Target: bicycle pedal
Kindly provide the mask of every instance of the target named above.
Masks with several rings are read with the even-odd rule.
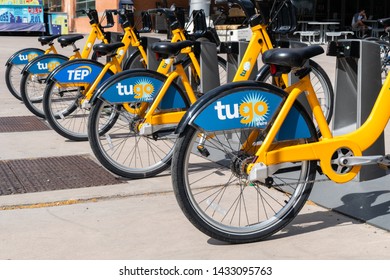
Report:
[[[388,170],[390,169],[390,155],[385,155],[384,157],[379,160],[378,161],[378,166],[383,169]]]
[[[197,148],[199,152],[202,156],[207,157],[211,154],[210,153],[207,148],[206,148],[202,145],[198,145]]]

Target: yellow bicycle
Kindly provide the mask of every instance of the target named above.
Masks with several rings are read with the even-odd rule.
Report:
[[[126,71],[110,79],[99,89],[92,102],[93,106],[88,122],[88,136],[93,151],[98,160],[109,170],[121,176],[131,178],[143,178],[156,175],[169,167],[172,159],[172,151],[178,136],[173,133],[186,111],[199,96],[189,87],[187,82],[183,82],[185,93],[179,88],[175,80],[179,77],[185,81],[186,77],[179,67],[183,62],[182,58],[174,58],[180,52],[186,54],[192,49],[199,49],[197,43],[185,41],[178,43],[158,43],[154,45],[154,51],[164,57],[175,61],[175,69],[166,76],[151,71]],[[253,3],[248,0],[232,0],[232,2],[241,3],[246,10],[247,15],[253,14],[249,22],[252,29],[252,37],[234,78],[235,82],[247,80],[261,52],[272,47],[266,28],[262,21],[261,15],[256,15]],[[326,74],[309,64],[308,76],[311,81],[315,77],[321,80],[320,86],[316,84],[320,91],[331,88],[331,84]],[[227,108],[225,114],[229,117],[237,114],[234,108]],[[111,123],[110,128],[102,132],[101,127],[107,123]],[[287,83],[287,75],[278,78]],[[133,110],[126,109],[127,104],[132,104]],[[327,115],[330,110],[323,110]],[[205,98],[210,95],[205,92]],[[213,74],[218,79],[217,73]],[[115,117],[115,121],[110,121]]]
[[[43,106],[46,118],[53,129],[61,135],[71,140],[78,141],[83,141],[88,140],[87,125],[88,121],[88,117],[91,107],[89,102],[98,87],[102,85],[108,78],[116,73],[122,72],[121,63],[128,47],[135,44],[134,40],[137,40],[137,35],[134,28],[133,12],[127,11],[123,23],[125,31],[122,42],[104,45],[104,44],[95,45],[94,48],[97,52],[110,58],[110,61],[104,65],[90,60],[82,60],[72,61],[65,63],[59,67],[48,77],[48,81],[43,98]],[[174,12],[166,9],[161,9],[161,11],[167,13],[172,30],[172,42],[182,41],[186,39],[186,33],[181,25],[175,18]],[[200,68],[199,63],[195,63],[197,59],[195,54],[192,50],[187,54],[189,58],[185,63],[185,68],[191,67],[192,78],[197,79],[200,75]],[[163,59],[158,67],[157,72],[164,75],[171,71],[171,67],[173,63],[173,59]],[[221,62],[224,67],[226,62]]]
[[[330,180],[339,183],[344,183],[353,179],[358,173],[362,165],[379,164],[386,167],[390,166],[389,157],[381,155],[375,156],[361,156],[374,143],[382,133],[390,117],[390,75],[388,75],[371,113],[364,124],[355,131],[344,135],[334,136],[329,127],[309,78],[310,68],[304,66],[306,60],[324,52],[320,45],[297,49],[274,49],[263,53],[263,62],[271,66],[273,76],[278,76],[292,71],[299,80],[283,90],[274,86],[255,82],[243,82],[228,84],[208,93],[206,98],[201,98],[190,109],[179,126],[179,139],[174,151],[172,169],[172,177],[174,189],[178,203],[188,219],[196,227],[204,233],[214,238],[231,243],[239,243],[259,241],[284,228],[299,212],[307,200],[316,178],[316,172],[326,175]],[[308,113],[297,99],[301,95],[306,95],[312,114]],[[312,116],[318,126],[321,136],[317,135]]]

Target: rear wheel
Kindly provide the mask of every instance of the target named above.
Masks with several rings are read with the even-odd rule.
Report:
[[[129,178],[144,178],[154,176],[168,168],[171,162],[173,149],[177,139],[177,135],[173,134],[176,124],[171,124],[165,127],[152,135],[141,135],[137,128],[144,120],[139,116],[138,109],[142,106],[151,106],[147,104],[138,103],[117,105],[106,103],[99,99],[93,106],[88,124],[88,135],[92,150],[99,161],[110,171],[121,176]],[[199,90],[199,80],[194,76],[188,60],[183,65],[195,92]],[[218,63],[220,72],[220,78],[222,83],[226,83],[226,62],[221,58]],[[111,122],[113,114],[118,116],[116,122]],[[102,127],[109,127],[103,134]],[[177,85],[182,86],[179,79]]]
[[[243,140],[248,138],[250,131],[223,131],[208,133],[188,126],[179,138],[173,155],[172,174],[173,186],[176,198],[182,210],[190,222],[201,231],[213,238],[230,243],[242,243],[259,241],[275,233],[287,225],[297,214],[304,205],[308,198],[313,185],[316,169],[316,162],[306,161],[293,163],[280,169],[267,179],[269,183],[252,182],[248,181],[244,169],[253,159],[253,152],[240,150]]]
[[[112,172],[121,176],[134,179],[151,177],[156,175],[167,169],[170,165],[173,151],[173,147],[177,138],[172,132],[157,134],[146,136],[140,135],[137,128],[141,121],[138,117],[137,110],[140,106],[138,103],[121,105],[117,105],[109,104],[99,99],[92,108],[88,125],[89,133],[89,141],[92,149],[95,155],[102,165]]]
[[[12,64],[10,64],[6,66],[5,77],[7,87],[12,95],[19,100],[22,100],[20,89],[21,73],[25,65],[25,64],[21,65],[17,65],[10,63]]]
[[[32,74],[26,71],[23,74],[20,84],[20,91],[22,99],[25,105],[32,113],[41,118],[45,118],[42,101],[46,85],[46,79],[49,74]]]
[[[73,85],[59,85],[54,81],[52,80],[47,83],[43,97],[43,107],[46,118],[52,128],[62,136],[74,141],[85,141],[88,139],[87,134],[87,126],[89,111],[88,107],[83,108],[82,103],[84,99],[84,87]]]

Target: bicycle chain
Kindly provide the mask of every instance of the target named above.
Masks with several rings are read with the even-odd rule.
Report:
[[[294,183],[293,184],[308,183],[325,182],[332,181],[328,178],[324,178],[324,179],[311,180],[307,181],[305,180],[293,182]],[[258,182],[256,183],[262,186],[269,187],[282,187],[290,185],[293,183],[275,184],[267,185],[267,184],[260,182]],[[247,181],[248,184],[252,184],[256,182],[251,182]]]
[[[306,183],[310,183],[323,182],[332,181],[328,178],[324,179],[313,180],[305,181],[299,181],[293,183],[295,184]],[[279,187],[284,186],[291,185],[291,183],[289,184],[290,183],[287,183],[283,184],[274,184],[270,186],[273,187]]]

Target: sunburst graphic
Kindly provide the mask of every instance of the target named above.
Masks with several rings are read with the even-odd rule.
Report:
[[[147,78],[141,78],[133,87],[138,89],[135,91],[141,90],[141,92],[136,92],[136,94],[137,94],[141,93],[140,100],[149,100],[153,95],[155,91],[155,89],[152,80],[151,80]]]
[[[251,93],[244,97],[240,105],[240,113],[243,117],[241,123],[245,124],[248,126],[253,127],[265,125],[267,124],[267,120],[269,116],[269,104],[265,97],[264,97],[258,93]]]

